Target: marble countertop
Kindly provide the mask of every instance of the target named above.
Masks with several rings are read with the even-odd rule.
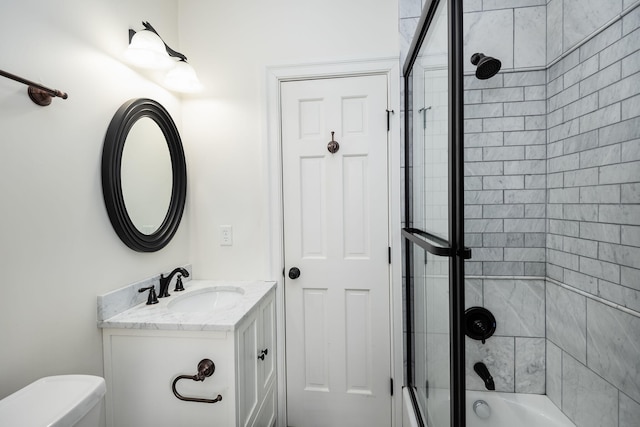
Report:
[[[166,330],[215,331],[233,331],[255,306],[259,304],[271,290],[275,288],[275,281],[246,281],[242,282],[230,281],[191,280],[184,282],[185,292],[172,292],[170,297],[160,298],[158,304],[148,305],[141,303],[103,320],[98,320],[98,327],[103,328]],[[215,287],[227,288],[234,287],[243,289],[243,294],[239,301],[233,307],[223,310],[204,312],[179,312],[171,310],[169,306],[174,300],[193,294],[201,293],[208,288]]]

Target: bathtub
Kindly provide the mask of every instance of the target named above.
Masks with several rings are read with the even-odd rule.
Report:
[[[573,423],[556,407],[546,395],[493,392],[467,391],[466,396],[466,427],[511,427],[515,426],[522,427],[576,427]],[[484,401],[491,408],[489,417],[485,419],[480,418],[474,411],[473,407],[475,402],[480,400]],[[477,412],[482,413],[481,404]]]
[[[466,427],[576,427],[573,423],[555,406],[547,396],[543,395],[512,393],[471,391],[466,391]],[[448,390],[437,390],[430,390],[428,427],[449,426],[449,413]],[[408,390],[405,389],[403,415],[403,426],[418,426]],[[490,408],[490,415],[484,419],[479,417],[473,409],[474,403],[481,400]],[[477,411],[482,415],[482,408],[486,411],[481,404]]]

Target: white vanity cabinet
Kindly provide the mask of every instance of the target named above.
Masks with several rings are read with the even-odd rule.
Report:
[[[105,375],[107,386],[107,426],[112,427],[205,427],[272,427],[275,423],[276,407],[275,314],[274,291],[272,290],[229,331],[207,330],[171,330],[104,327],[103,332]],[[221,394],[222,400],[214,404],[179,400],[172,391],[172,383],[178,375],[196,375],[198,363],[203,359],[211,359],[215,365],[215,373],[201,382],[183,378],[176,383],[177,392],[184,397],[214,399]]]
[[[256,426],[254,427],[271,426],[275,420],[274,394],[272,393],[275,375],[275,307],[272,298],[260,306],[251,316],[242,323],[237,332],[238,337],[237,341],[238,345],[237,352],[240,357],[237,371],[237,383],[239,388],[238,415],[239,421],[237,425],[243,427]]]

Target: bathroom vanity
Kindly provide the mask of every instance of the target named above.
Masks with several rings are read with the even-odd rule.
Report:
[[[220,282],[196,280],[184,283],[187,291],[176,293],[154,305],[140,304],[98,323],[103,329],[105,376],[107,384],[107,427],[177,426],[199,427],[204,426],[270,427],[275,424],[276,404],[276,360],[274,282]],[[214,372],[201,380],[195,380],[199,363],[208,358],[215,366]]]

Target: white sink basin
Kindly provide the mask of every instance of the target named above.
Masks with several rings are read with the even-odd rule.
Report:
[[[168,310],[176,312],[208,312],[228,310],[236,306],[239,301],[243,298],[244,291],[242,288],[230,286],[218,286],[214,287],[197,290],[176,298],[168,304]]]

